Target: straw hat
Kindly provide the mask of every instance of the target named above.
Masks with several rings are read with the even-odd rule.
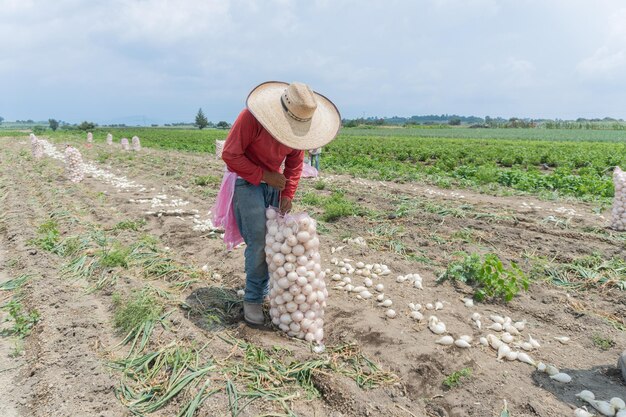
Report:
[[[305,150],[321,147],[332,141],[338,133],[341,123],[339,111],[331,101],[322,95],[312,91],[308,85],[297,82],[289,84],[284,82],[270,81],[261,84],[252,90],[247,99],[246,104],[249,110],[259,122],[276,140],[293,149]]]

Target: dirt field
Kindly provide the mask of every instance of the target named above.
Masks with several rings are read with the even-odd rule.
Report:
[[[528,196],[495,197],[466,190],[439,189],[428,185],[380,182],[323,174],[324,190],[313,189],[314,180],[303,179],[299,194],[309,191],[325,195],[338,188],[370,214],[362,217],[348,217],[320,226],[324,267],[339,272],[331,258],[387,264],[393,273],[379,279],[399,316],[390,320],[374,300],[359,300],[344,291],[332,289],[326,315],[326,357],[334,347],[352,343],[384,371],[379,388],[361,389],[349,375],[332,372],[313,372],[312,383],[322,396],[310,400],[302,393],[287,403],[295,416],[499,416],[505,399],[512,416],[567,416],[582,403],[573,396],[584,388],[593,391],[597,398],[626,397],[626,387],[615,367],[619,352],[626,348],[626,291],[600,286],[576,292],[544,281],[533,281],[529,290],[507,304],[478,303],[468,309],[459,299],[472,295],[469,287],[434,283],[437,276],[454,257],[455,251],[494,253],[532,273],[542,261],[562,265],[593,254],[606,258],[626,259],[626,238],[605,228],[608,222],[591,204],[563,201],[544,201]],[[212,156],[145,149],[133,155],[98,143],[91,148],[79,147],[85,160],[101,168],[76,185],[65,179],[62,162],[49,156],[34,161],[26,138],[0,138],[0,283],[25,274],[30,277],[18,292],[25,309],[38,311],[40,319],[29,336],[22,340],[7,336],[0,338],[0,416],[123,416],[131,413],[115,394],[123,375],[109,364],[126,356],[130,349],[113,325],[115,298],[149,286],[162,296],[169,312],[166,326],[157,326],[148,345],[156,350],[175,342],[203,346],[203,359],[225,367],[244,360],[243,353],[229,342],[229,337],[271,352],[285,348],[286,360],[309,360],[317,357],[306,344],[286,337],[275,331],[251,329],[239,322],[218,331],[202,315],[208,289],[212,287],[243,288],[243,249],[227,252],[218,234],[205,227],[224,167]],[[157,239],[159,252],[195,272],[194,279],[154,279],[137,266],[107,270],[99,280],[71,278],[66,275],[68,259],[33,244],[39,226],[52,218],[58,223],[62,239],[101,230],[128,246],[149,235]],[[493,349],[479,345],[478,338],[489,333],[492,313],[527,322],[521,336],[539,339],[542,347],[529,353],[535,360],[554,365],[574,378],[569,384],[557,383],[523,362],[499,362]],[[235,413],[225,384],[226,372],[216,371],[206,376],[219,391],[205,401],[197,415],[284,415],[287,409],[278,402],[261,398]],[[409,317],[408,302],[424,304],[442,301],[445,308],[434,313],[445,322],[451,335],[472,335],[472,348],[464,349],[434,344],[438,337]],[[396,281],[396,276],[418,272],[423,278],[423,291]],[[472,373],[452,389],[441,385],[448,375],[469,367]],[[153,416],[173,416],[179,412],[184,398],[176,397]],[[139,230],[114,230],[121,221],[145,219]],[[476,311],[482,315],[483,330],[476,329],[469,316]],[[0,291],[0,304],[16,296],[14,291]],[[369,246],[347,243],[344,239],[363,237]],[[205,185],[195,185],[198,176],[208,176]],[[569,336],[567,345],[553,339],[559,336]],[[612,341],[603,350],[598,339]],[[316,216],[320,208],[306,207]],[[9,318],[5,309],[0,311],[3,320]],[[246,383],[234,380],[244,391]]]

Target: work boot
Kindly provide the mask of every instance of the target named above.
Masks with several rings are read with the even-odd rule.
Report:
[[[625,383],[626,381],[626,350],[624,351],[623,351],[619,358],[618,363],[618,369],[621,370],[622,376],[624,380]]]
[[[244,302],[244,318],[247,323],[254,326],[262,326],[264,323],[264,316],[262,306],[262,304],[256,304]]]

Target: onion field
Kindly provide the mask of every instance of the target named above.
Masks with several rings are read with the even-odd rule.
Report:
[[[524,192],[534,194],[570,196],[588,200],[607,201],[614,193],[611,177],[613,166],[626,166],[626,130],[538,129],[407,128],[344,128],[337,139],[324,149],[323,168],[334,173],[391,181],[426,181],[445,188],[455,187],[486,188],[503,192]],[[96,140],[102,141],[110,130],[118,137],[140,135],[145,145],[157,148],[210,153],[215,151],[214,140],[226,138],[227,130],[197,130],[138,128],[133,130],[115,129],[102,129],[95,132]],[[58,132],[53,137],[75,139],[85,134]]]
[[[626,166],[626,134],[623,130],[418,128],[347,128],[323,150],[319,177],[301,179],[292,210],[299,216],[281,218],[269,209],[266,253],[272,275],[265,328],[247,327],[242,320],[245,245],[228,252],[211,212],[222,180],[225,164],[215,156],[215,140],[223,140],[229,131],[130,127],[79,131],[61,130],[54,132],[0,131],[0,334],[0,416],[264,416],[341,417],[489,416],[526,417],[579,416],[597,406],[617,415],[626,396],[622,376],[615,363],[626,345],[626,236],[624,232],[626,176],[614,166]]]

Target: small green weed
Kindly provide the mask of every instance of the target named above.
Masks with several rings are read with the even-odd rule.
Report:
[[[313,185],[314,189],[319,190],[324,190],[326,187],[326,185],[325,181],[321,180],[317,180]]]
[[[144,290],[133,294],[126,299],[122,299],[120,295],[116,293],[113,295],[114,311],[114,326],[123,334],[127,334],[149,321],[155,321],[163,314],[163,307],[149,291]]]
[[[325,196],[312,192],[306,193],[302,198],[302,204],[323,208],[323,212],[320,219],[327,222],[332,222],[337,220],[342,217],[361,215],[365,215],[365,210],[360,207],[354,202],[346,198],[343,193],[339,191],[335,191],[329,196]]]
[[[50,219],[40,225],[37,230],[38,237],[28,242],[44,250],[49,252],[54,251],[58,244],[60,239],[60,233],[58,229],[58,225],[55,220]]]
[[[322,220],[330,222],[335,221],[342,217],[352,216],[356,215],[363,214],[363,210],[355,203],[346,199],[342,193],[334,192],[324,203],[324,213],[322,216]]]
[[[615,346],[615,341],[607,337],[605,337],[596,334],[592,336],[592,340],[595,346],[604,351],[608,350]]]
[[[464,228],[457,231],[450,236],[455,240],[459,240],[465,243],[472,243],[474,240],[474,230],[470,228]]]
[[[474,286],[474,298],[478,301],[483,301],[487,299],[502,299],[506,302],[510,302],[521,289],[528,290],[529,280],[521,269],[512,261],[510,268],[505,268],[502,262],[496,254],[488,254],[484,256],[484,260],[477,254],[470,255],[463,253],[464,257],[461,261],[455,261],[448,265],[447,270],[440,275],[437,282],[440,283],[446,280],[460,281]]]
[[[146,225],[146,220],[144,219],[138,219],[136,220],[128,220],[122,221],[116,224],[113,228],[114,231],[128,230],[135,231],[139,231],[142,227]]]
[[[99,253],[100,261],[100,266],[107,268],[112,268],[117,267],[128,268],[128,260],[131,250],[127,248],[116,242],[110,247],[102,249]]]
[[[70,236],[62,241],[55,249],[55,253],[62,256],[75,256],[79,252],[85,248],[88,244],[84,237],[78,236]]]
[[[442,384],[447,388],[450,389],[454,388],[462,384],[464,378],[466,379],[471,377],[472,372],[472,368],[464,368],[458,371],[456,371],[449,375],[444,379]]]
[[[194,184],[199,186],[218,185],[220,184],[222,179],[220,177],[213,175],[208,175],[204,176],[199,176],[194,178]]]
[[[107,152],[98,152],[97,156],[96,157],[96,161],[100,163],[104,163],[111,158],[111,153]]]
[[[39,314],[36,310],[24,311],[21,302],[15,299],[11,299],[3,308],[8,311],[14,323],[12,328],[3,330],[1,334],[16,336],[20,338],[23,338],[29,335],[33,328],[40,318]]]

